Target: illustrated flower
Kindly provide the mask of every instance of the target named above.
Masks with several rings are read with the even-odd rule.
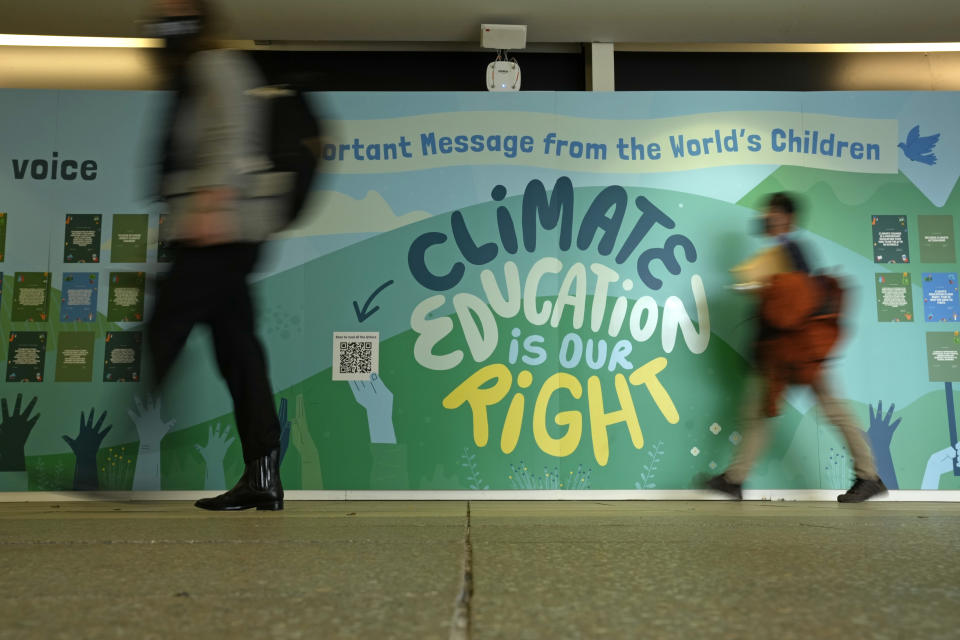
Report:
[[[742,435],[738,431],[734,431],[729,437],[729,441],[735,445],[739,444],[742,440]]]
[[[711,461],[708,465],[709,469],[711,470],[715,470],[717,467],[718,466],[716,462],[715,461]]]
[[[710,432],[714,434],[714,435],[718,435],[719,434],[721,430],[721,426],[716,422],[714,422],[709,428]]]
[[[700,455],[700,451],[698,447],[694,446],[690,451],[691,455],[696,456]]]

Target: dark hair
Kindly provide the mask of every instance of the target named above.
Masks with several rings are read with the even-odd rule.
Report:
[[[796,210],[796,205],[794,199],[788,194],[784,192],[778,192],[769,196],[767,202],[767,207],[778,209],[792,216]]]

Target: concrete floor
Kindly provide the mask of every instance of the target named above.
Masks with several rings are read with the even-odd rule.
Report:
[[[472,562],[473,588],[468,615],[471,638],[956,638],[960,637],[960,504],[747,502],[636,502],[592,503],[471,502],[468,546],[466,502],[291,502],[282,513],[250,512],[219,514],[196,510],[187,503],[0,503],[0,638],[450,638],[456,600],[463,584],[465,558]]]

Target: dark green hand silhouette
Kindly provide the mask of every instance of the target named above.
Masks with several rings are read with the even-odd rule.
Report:
[[[0,471],[26,471],[25,465],[24,446],[41,414],[30,416],[38,398],[34,397],[22,413],[21,409],[22,394],[18,394],[16,399],[13,413],[9,413],[8,404],[6,398],[0,399],[0,411],[2,411],[2,422],[0,422]]]
[[[112,424],[101,431],[100,429],[107,415],[105,410],[101,415],[95,426],[92,425],[95,411],[92,407],[86,421],[82,411],[78,436],[74,439],[64,434],[63,438],[76,455],[76,464],[73,490],[97,490],[99,486],[96,457],[102,442],[112,428]]]

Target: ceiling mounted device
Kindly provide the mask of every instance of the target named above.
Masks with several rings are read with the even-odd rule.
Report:
[[[497,50],[497,58],[487,66],[485,77],[485,86],[489,92],[515,92],[520,90],[521,82],[521,72],[519,64],[515,58],[510,57],[510,50],[524,49],[526,45],[526,25],[511,25],[481,24],[481,47]]]

